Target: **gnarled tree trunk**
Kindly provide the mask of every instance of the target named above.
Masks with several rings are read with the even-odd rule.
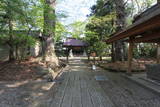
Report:
[[[44,13],[44,24],[43,39],[43,44],[42,49],[43,47],[42,51],[43,49],[43,59],[47,62],[52,62],[56,64],[57,66],[58,64],[58,59],[55,54],[54,41],[54,39],[53,39],[55,35],[55,19],[56,21],[55,17],[56,19],[55,12],[55,1],[57,0],[45,0]]]

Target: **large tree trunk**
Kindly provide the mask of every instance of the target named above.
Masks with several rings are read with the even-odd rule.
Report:
[[[116,6],[117,19],[116,21],[117,29],[116,31],[118,32],[122,30],[126,27],[126,15],[125,11],[124,0],[116,0],[114,1]],[[123,61],[125,58],[125,52],[126,54],[125,49],[125,45],[123,41],[121,40],[117,41],[116,41],[113,46],[114,46],[113,49],[114,47],[113,52],[114,52],[113,55],[114,58],[111,59],[114,59],[114,61]]]
[[[44,46],[42,47],[43,49],[42,48],[43,52],[43,59],[47,62],[52,62],[56,64],[57,66],[58,64],[58,59],[55,54],[54,42],[53,38],[55,35],[55,19],[56,21],[55,17],[56,19],[55,14],[55,1],[57,0],[45,0],[44,15],[44,25],[43,38],[43,42]]]

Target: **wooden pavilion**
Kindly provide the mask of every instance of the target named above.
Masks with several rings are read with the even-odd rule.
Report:
[[[85,52],[85,48],[88,46],[87,43],[81,40],[79,40],[75,38],[69,38],[63,43],[63,47],[66,47],[67,49],[67,60],[68,62],[68,58],[71,51],[76,55],[80,55]]]
[[[110,38],[107,41],[106,39],[106,43],[112,43],[119,40],[124,40],[122,41],[127,42],[129,43],[128,54],[128,73],[131,73],[132,67],[132,63],[133,51],[134,43],[157,43],[158,48],[157,55],[157,61],[159,64],[160,60],[160,4],[158,1],[158,3],[145,11],[141,14],[136,17],[133,24],[124,30],[115,34]]]

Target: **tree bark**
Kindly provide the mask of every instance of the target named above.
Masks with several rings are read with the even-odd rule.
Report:
[[[126,15],[125,11],[124,0],[116,0],[114,1],[116,6],[117,19],[116,21],[117,29],[116,31],[118,32],[124,29],[125,27],[126,29]],[[121,61],[125,60],[125,45],[123,41],[121,40],[117,41],[116,41],[113,46],[115,46],[112,48],[115,48],[111,51],[113,51],[113,57],[115,58],[111,58],[115,61]]]
[[[58,58],[56,57],[54,45],[54,39],[53,39],[55,35],[55,19],[56,21],[55,17],[56,19],[55,12],[55,1],[57,0],[45,0],[44,15],[44,25],[43,36],[43,40],[44,46],[42,46],[43,50],[42,48],[43,52],[43,57],[44,61],[48,62],[52,62],[56,64],[57,66],[58,64]]]
[[[13,27],[12,22],[9,18],[9,61],[11,61],[15,60],[14,55],[14,51],[13,38]]]
[[[87,55],[88,59],[89,62],[90,60],[90,55]]]
[[[100,61],[104,61],[103,60],[102,56],[99,57]]]
[[[16,60],[20,59],[19,58],[18,49],[18,44],[16,44],[15,48],[15,52]]]

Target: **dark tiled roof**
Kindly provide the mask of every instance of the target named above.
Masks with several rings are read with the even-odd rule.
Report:
[[[83,42],[85,41],[74,39],[76,38],[70,38],[65,42],[64,42],[63,46],[87,46],[87,43]]]
[[[147,9],[143,12],[138,15],[134,18],[133,22],[139,21],[140,19],[144,19],[143,18],[148,16],[152,14],[153,12],[154,14],[156,10],[159,11],[160,9],[160,4],[158,2],[157,4],[148,9]]]

